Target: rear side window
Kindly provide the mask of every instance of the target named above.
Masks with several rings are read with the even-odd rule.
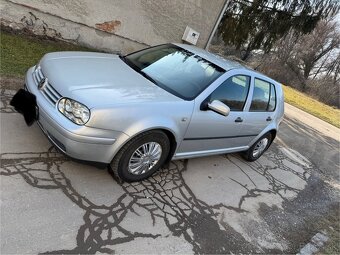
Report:
[[[247,97],[250,83],[250,77],[242,75],[237,75],[229,78],[222,83],[210,96],[210,102],[214,100],[218,100],[222,102],[228,106],[232,111],[242,111]]]
[[[276,94],[275,87],[274,85],[262,80],[255,78],[255,80],[253,96],[250,108],[250,111],[273,111],[275,110],[276,102]]]

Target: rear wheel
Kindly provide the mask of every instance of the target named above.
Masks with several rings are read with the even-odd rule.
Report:
[[[122,148],[114,158],[110,164],[110,166],[114,174],[121,180],[129,182],[140,181],[149,177],[163,165],[170,151],[170,143],[166,134],[161,131],[148,131],[137,136],[127,143]]]
[[[243,158],[247,160],[248,161],[254,161],[261,157],[263,153],[267,150],[270,145],[272,140],[272,136],[271,133],[267,133],[260,138],[246,151],[241,154]]]

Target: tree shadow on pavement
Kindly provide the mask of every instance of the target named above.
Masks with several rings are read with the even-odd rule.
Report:
[[[81,253],[92,254],[98,252],[110,253],[114,252],[114,246],[130,242],[138,238],[149,238],[154,239],[159,238],[161,234],[133,231],[124,225],[127,215],[135,214],[137,220],[143,220],[137,211],[141,209],[146,210],[154,225],[161,220],[166,226],[172,235],[183,238],[192,245],[193,253],[212,253],[216,254],[231,253],[280,252],[280,249],[267,249],[249,241],[227,224],[218,220],[221,210],[225,209],[240,214],[247,213],[243,203],[250,199],[258,197],[262,194],[274,194],[288,201],[284,194],[288,191],[298,194],[301,190],[291,186],[275,176],[271,171],[278,169],[292,174],[303,181],[307,181],[310,170],[310,166],[297,163],[286,156],[281,152],[268,152],[265,157],[273,164],[263,165],[259,162],[253,163],[246,163],[251,171],[262,176],[267,180],[268,188],[264,189],[256,187],[256,182],[253,188],[249,187],[241,181],[233,180],[245,190],[245,194],[240,197],[238,206],[230,206],[222,203],[211,205],[199,199],[187,184],[182,174],[187,170],[188,161],[175,161],[171,163],[149,179],[141,182],[116,184],[123,188],[124,193],[116,198],[114,203],[107,205],[99,205],[79,193],[72,185],[71,181],[64,172],[63,165],[69,160],[51,147],[48,152],[38,153],[7,153],[1,155],[1,175],[6,176],[20,175],[30,186],[40,189],[60,189],[66,197],[84,211],[84,224],[79,228],[76,240],[76,247],[70,250],[63,249],[59,250],[43,252],[52,254],[61,253]],[[228,155],[225,159],[235,166],[235,170],[243,171],[246,167],[238,162],[242,160],[238,157]],[[300,166],[303,171],[297,171],[284,162],[287,161]],[[245,173],[246,179],[251,178]]]

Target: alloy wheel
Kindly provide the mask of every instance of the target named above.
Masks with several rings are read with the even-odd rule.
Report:
[[[254,158],[257,158],[258,157],[263,153],[267,146],[269,141],[268,138],[264,137],[266,138],[261,139],[255,146],[253,150],[253,153],[252,154]]]
[[[152,169],[158,162],[160,159],[162,155],[162,148],[160,144],[156,142],[149,142],[144,144],[143,144],[135,150],[130,158],[128,166],[128,171],[132,174],[137,175],[141,175],[146,173]]]

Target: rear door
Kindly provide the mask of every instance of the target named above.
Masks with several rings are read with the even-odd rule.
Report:
[[[253,90],[251,94],[252,96],[250,103],[249,109],[245,114],[242,133],[243,135],[252,134],[260,134],[274,119],[275,111],[277,102],[276,95],[276,91],[275,86],[271,83],[261,78],[261,79],[255,76],[254,81],[252,88]],[[248,142],[253,141],[250,136]]]

